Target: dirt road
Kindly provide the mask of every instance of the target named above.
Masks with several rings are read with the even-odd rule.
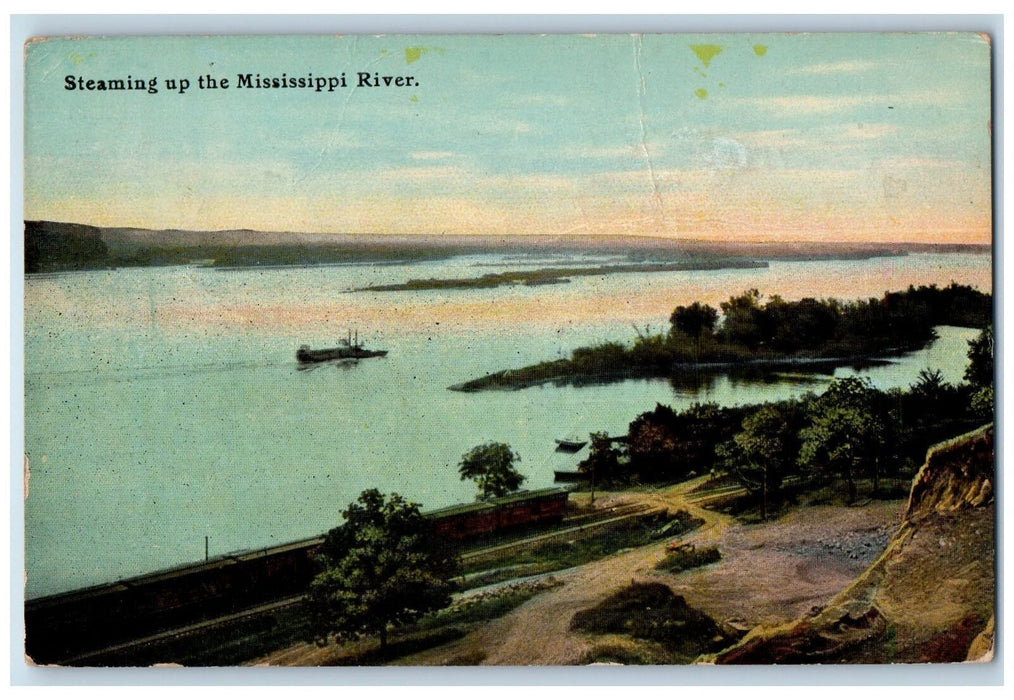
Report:
[[[723,558],[717,563],[677,575],[654,571],[654,566],[664,557],[666,542],[648,545],[554,575],[565,585],[540,594],[503,617],[483,624],[460,640],[399,659],[398,665],[439,665],[467,661],[493,665],[556,665],[577,663],[594,644],[594,639],[568,629],[574,613],[592,606],[633,581],[661,581],[718,621],[735,621],[746,628],[761,623],[787,621],[828,600],[864,570],[886,544],[903,508],[903,502],[877,503],[862,508],[816,507],[800,510],[771,523],[745,526],[722,514],[687,502],[687,494],[698,482],[691,482],[649,493],[625,493],[597,500],[596,506],[607,507],[636,500],[668,507],[671,511],[686,510],[706,522],[684,540],[697,545],[717,545]],[[335,651],[302,645],[274,653],[259,662],[273,665],[326,665]]]

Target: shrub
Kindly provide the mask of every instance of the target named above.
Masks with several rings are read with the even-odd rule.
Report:
[[[692,548],[678,549],[670,553],[656,565],[655,569],[676,573],[719,561],[721,559],[721,555],[717,547],[713,546],[701,549]]]
[[[688,605],[683,597],[675,595],[662,583],[635,583],[611,596],[595,607],[576,613],[571,623],[571,630],[603,634],[628,634],[632,637],[654,641],[689,660],[700,654],[724,647],[729,642],[712,618]]]

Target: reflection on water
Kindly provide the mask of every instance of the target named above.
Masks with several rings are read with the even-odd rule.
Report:
[[[821,385],[827,383],[833,375],[834,365],[829,365],[823,370],[817,367],[811,367],[805,370],[796,370],[790,373],[761,368],[737,368],[724,370],[698,371],[682,371],[668,378],[669,383],[675,393],[682,395],[696,395],[702,393],[713,393],[719,377],[726,378],[732,388],[759,387],[788,383],[796,385]]]
[[[892,360],[869,358],[868,359],[843,361],[839,360],[776,363],[714,367],[692,367],[675,369],[669,374],[660,373],[657,369],[634,370],[615,374],[578,375],[547,380],[544,386],[585,388],[592,387],[603,387],[629,382],[667,382],[676,396],[692,396],[713,393],[720,380],[733,388],[772,386],[782,384],[823,386],[831,382],[839,369],[860,375],[873,367],[891,367],[896,364]]]

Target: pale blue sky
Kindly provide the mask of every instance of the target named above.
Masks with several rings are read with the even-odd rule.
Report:
[[[974,34],[715,34],[693,35],[138,38],[51,40],[31,45],[26,64],[26,216],[103,225],[384,233],[621,233],[702,238],[989,241],[990,232],[989,45]],[[350,86],[329,94],[299,89],[198,91],[196,76],[208,73],[231,80],[247,72],[265,76],[346,75]],[[64,77],[125,78],[129,75],[160,80],[159,93],[66,91]],[[420,85],[410,88],[353,88],[357,71],[414,76]],[[163,80],[182,76],[194,83],[184,95],[166,93]]]

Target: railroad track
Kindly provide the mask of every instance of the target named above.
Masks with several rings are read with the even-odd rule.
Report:
[[[56,665],[80,666],[99,665],[119,656],[126,656],[150,646],[166,644],[220,627],[262,615],[280,612],[300,604],[305,596],[301,595],[288,597],[218,617],[151,634],[141,638],[126,641],[81,653],[55,661]],[[559,528],[530,537],[524,537],[500,543],[494,546],[467,551],[462,554],[463,562],[494,555],[498,552],[531,545],[617,523],[627,519],[646,515],[650,512],[662,510],[645,504],[630,504],[609,509],[605,517],[598,513],[584,514],[564,519]]]
[[[713,501],[720,500],[732,496],[739,496],[747,494],[747,489],[740,485],[731,485],[711,490],[700,492],[696,494],[687,494],[685,498],[686,502],[695,505],[703,505]]]
[[[500,544],[496,546],[464,553],[461,557],[464,562],[492,555],[498,552],[538,544],[572,534],[579,534],[590,529],[596,529],[621,522],[634,517],[642,517],[667,510],[662,507],[654,507],[647,504],[637,504],[633,507],[618,508],[610,512],[609,517],[574,523],[568,523],[564,520],[565,527],[534,536]]]
[[[685,495],[685,500],[689,503],[696,505],[703,506],[713,501],[716,501],[733,496],[744,496],[748,494],[748,490],[741,485],[735,484],[696,493],[689,493]],[[781,488],[797,485],[802,481],[799,477],[791,476],[786,478],[782,481]]]
[[[300,595],[276,601],[238,612],[173,629],[76,655],[56,662],[57,665],[81,666],[94,665],[89,663],[122,653],[141,649],[146,646],[165,643],[181,639],[194,634],[263,614],[280,611],[299,604],[305,596]]]
[[[300,604],[304,597],[302,593],[218,617],[159,632],[140,638],[81,653],[58,661],[57,665],[85,666],[98,664],[109,659],[124,655],[129,658],[131,652],[141,650],[148,646],[165,644],[257,616],[280,612]],[[667,510],[665,506],[654,506],[647,503],[636,503],[617,506],[601,513],[584,513],[566,518],[553,530],[463,552],[461,556],[463,562],[472,561],[522,547],[533,546],[559,538],[585,533],[619,523],[635,517],[644,517]],[[746,489],[736,484],[685,496],[686,503],[702,506],[716,500],[746,494]]]

